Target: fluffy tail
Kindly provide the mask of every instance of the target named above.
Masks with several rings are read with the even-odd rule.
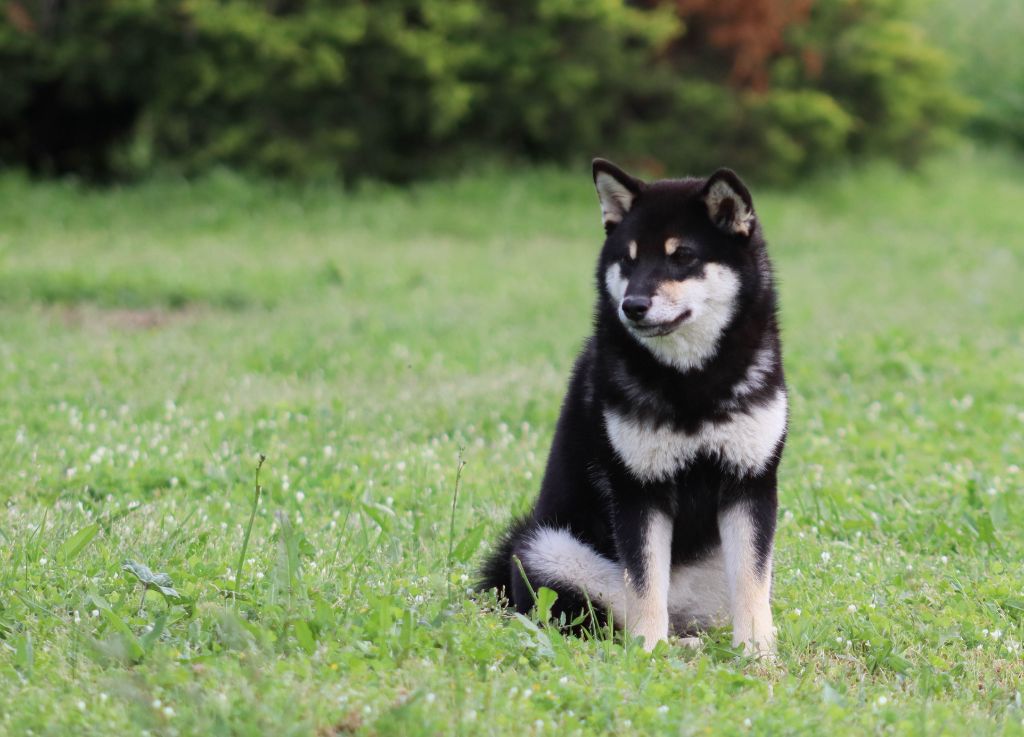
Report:
[[[576,633],[604,626],[607,620],[606,613],[610,610],[618,623],[625,623],[626,593],[621,565],[603,556],[568,529],[540,525],[530,516],[513,520],[482,567],[477,586],[478,591],[496,590],[500,601],[521,613],[528,613],[534,604],[533,592],[543,586],[555,590],[558,596],[550,615]],[[514,559],[515,554],[521,556],[522,571]]]

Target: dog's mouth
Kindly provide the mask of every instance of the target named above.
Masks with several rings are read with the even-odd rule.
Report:
[[[684,322],[692,316],[692,309],[686,309],[670,321],[653,324],[634,323],[629,326],[633,332],[642,337],[659,337],[667,335],[672,332]]]

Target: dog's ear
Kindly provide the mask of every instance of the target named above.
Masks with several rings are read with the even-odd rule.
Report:
[[[630,209],[644,186],[643,182],[631,176],[609,161],[596,157],[592,163],[593,178],[600,202],[603,222],[606,233],[610,233]]]
[[[727,234],[745,237],[751,236],[755,226],[755,216],[751,196],[747,188],[736,174],[731,169],[721,168],[709,177],[701,192],[701,196],[705,203],[710,220],[721,230]]]

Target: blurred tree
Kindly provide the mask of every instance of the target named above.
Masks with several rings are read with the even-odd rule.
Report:
[[[259,0],[5,0],[0,28],[0,163],[24,165],[43,173],[75,172],[90,177],[128,176],[167,166],[191,174],[222,164],[263,174],[299,177],[381,177],[398,181],[446,172],[491,156],[561,161],[598,153],[624,156],[678,171],[700,172],[728,163],[763,179],[787,180],[853,155],[883,155],[911,163],[943,140],[957,120],[958,109],[945,60],[910,20],[907,0],[647,0],[643,5],[617,0],[584,3],[572,0]]]
[[[921,21],[938,43],[951,52],[956,60],[955,75],[961,89],[971,96],[975,104],[968,121],[969,131],[981,139],[1012,143],[1024,150],[1024,53],[1020,51],[1024,34],[1024,4],[1018,0],[933,0],[922,15]]]
[[[731,64],[730,77],[734,84],[763,92],[769,88],[770,62],[786,49],[786,33],[790,27],[807,21],[814,0],[674,0],[680,14],[686,20],[689,32],[685,40],[685,46],[699,50],[704,43],[729,54]]]

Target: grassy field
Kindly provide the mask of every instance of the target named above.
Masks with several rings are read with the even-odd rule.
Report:
[[[1024,734],[1024,471],[1024,166],[1003,153],[964,151],[912,175],[877,167],[783,192],[754,192],[779,272],[793,423],[783,468],[774,603],[780,645],[777,663],[750,661],[730,651],[728,631],[710,632],[700,651],[661,647],[651,656],[620,638],[574,639],[492,611],[469,595],[475,567],[509,514],[523,510],[536,492],[569,366],[588,328],[600,225],[588,171],[495,173],[407,190],[305,191],[246,183],[228,175],[105,191],[0,178],[0,735],[681,734]],[[246,542],[260,453],[262,495]],[[452,513],[459,453],[466,461]],[[169,575],[156,581],[128,560]]]

